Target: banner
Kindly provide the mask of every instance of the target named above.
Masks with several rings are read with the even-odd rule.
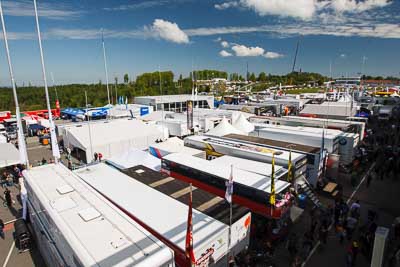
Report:
[[[190,99],[188,102],[187,100],[187,129],[189,130],[193,129],[193,103]]]

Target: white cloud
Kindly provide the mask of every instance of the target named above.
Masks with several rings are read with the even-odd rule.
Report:
[[[223,57],[229,57],[233,55],[225,50],[221,50],[219,53],[220,56]]]
[[[160,19],[155,19],[152,26],[150,27],[145,27],[145,32],[146,30],[149,34],[149,35],[154,37],[163,39],[172,42],[181,44],[184,43],[189,43],[189,38],[187,34],[179,28],[179,26],[175,23]]]
[[[221,41],[221,46],[224,48],[228,48],[230,46],[228,42],[226,41]]]
[[[391,38],[400,39],[400,25],[397,23],[389,23],[364,22],[355,21],[351,23],[334,23],[330,24],[312,23],[308,23],[302,22],[295,24],[265,25],[251,27],[225,27],[203,28],[188,29],[184,32],[189,36],[206,36],[241,33],[253,33],[257,32],[262,33],[271,33],[282,37],[304,35],[304,36],[311,35],[342,36],[349,37],[353,36],[362,37],[385,38]]]
[[[339,12],[362,12],[367,10],[371,10],[371,9],[384,7],[391,4],[393,2],[390,0],[366,0],[362,1],[350,0],[332,0],[329,5],[335,10]]]
[[[263,55],[265,50],[263,48],[259,47],[249,47],[242,45],[235,45],[233,46],[232,47],[233,52],[234,50],[236,56],[241,57],[254,57]]]
[[[346,54],[342,54],[341,53],[340,58],[346,58],[348,56]]]
[[[38,12],[40,16],[48,19],[59,20],[71,19],[75,19],[81,16],[85,12],[73,10],[69,7],[62,4],[48,3],[44,3],[38,2]],[[24,17],[29,17],[34,16],[34,10],[32,1],[21,0],[23,1],[4,1],[3,4],[4,13],[9,16]]]
[[[275,59],[280,58],[284,56],[283,54],[280,54],[276,52],[267,51],[269,52],[266,52],[263,56],[268,59]]]
[[[294,17],[302,19],[308,19],[312,18],[316,10],[317,6],[317,0],[240,0],[240,5],[253,10],[258,14],[262,16],[269,15],[273,15],[290,17]]]
[[[387,6],[394,2],[391,0],[236,0],[214,5],[216,9],[222,10],[230,8],[241,8],[253,10],[260,16],[265,16],[270,15],[284,17],[291,17],[303,20],[310,20],[320,13],[324,13],[326,14],[333,11],[336,13],[359,13],[370,10]]]
[[[220,4],[215,4],[214,7],[219,10],[222,10],[227,9],[232,7],[236,7],[240,4],[236,1],[230,1],[232,2],[227,2]]]

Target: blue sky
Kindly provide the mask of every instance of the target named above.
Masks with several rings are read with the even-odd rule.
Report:
[[[134,76],[147,71],[164,70],[173,70],[176,75],[188,75],[192,68],[199,69],[212,68],[245,74],[247,61],[251,72],[264,72],[282,75],[291,71],[296,42],[300,39],[300,49],[296,69],[323,73],[329,76],[331,63],[333,76],[354,75],[361,71],[364,57],[364,73],[374,75],[400,75],[400,1],[374,0],[228,0],[90,0],[38,0],[41,26],[47,71],[53,72],[56,83],[88,83],[105,81],[102,54],[100,28],[104,29],[106,44],[109,78],[111,82],[118,75],[120,82],[124,73]],[[2,1],[5,12],[6,25],[10,41],[10,47],[17,84],[41,84],[40,61],[33,14],[33,4],[31,0]],[[4,53],[0,52],[0,85],[9,85],[9,80]]]

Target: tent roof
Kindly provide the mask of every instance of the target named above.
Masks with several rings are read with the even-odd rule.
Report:
[[[1,168],[18,164],[20,163],[19,152],[17,148],[13,145],[10,143],[0,143],[0,152],[1,150],[0,157],[0,168]]]
[[[207,132],[207,135],[219,136],[223,136],[229,134],[246,134],[232,126],[225,117],[224,117],[218,125],[214,128]]]
[[[246,133],[250,133],[250,132],[254,131],[255,128],[253,124],[252,124],[245,118],[243,114],[241,114],[233,124],[234,127],[239,130]]]
[[[160,132],[156,126],[145,123],[139,120],[127,119],[119,119],[117,120],[113,120],[90,124],[91,136],[90,139],[88,125],[87,123],[66,128],[67,136],[71,136],[75,141],[75,146],[79,146],[82,149],[88,149],[91,143],[93,147],[119,142],[125,140],[132,140],[136,138],[146,138],[149,136],[153,136],[159,133],[161,139],[162,137],[162,132]]]
[[[130,149],[130,150],[124,153],[117,156],[115,156],[107,160],[108,163],[118,168],[119,169],[126,169],[140,165],[142,165],[154,170],[158,170],[157,171],[161,169],[161,160],[151,155],[147,152],[137,149]]]

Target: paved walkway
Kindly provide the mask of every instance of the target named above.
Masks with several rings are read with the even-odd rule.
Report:
[[[361,207],[361,223],[366,221],[368,209],[378,212],[379,216],[377,222],[378,226],[386,227],[390,229],[394,219],[400,215],[400,205],[396,204],[400,198],[400,181],[386,180],[380,181],[374,177],[368,189],[365,180],[360,183],[357,191],[353,195],[354,189],[350,186],[348,181],[340,181],[344,186],[344,199],[351,203],[357,199],[360,201]],[[318,247],[305,265],[308,267],[317,267],[321,266],[332,267],[346,266],[345,258],[346,250],[349,245],[348,241],[341,245],[333,229],[331,229],[328,240],[327,245],[323,247]],[[362,253],[359,253],[355,267],[365,267],[370,266],[370,264]],[[360,233],[359,234],[358,229],[355,233],[355,239],[357,239]],[[352,196],[352,200],[348,198]]]
[[[33,246],[32,250],[26,252],[20,253],[14,244],[14,221],[21,217],[21,205],[18,198],[19,193],[17,188],[13,186],[9,188],[12,194],[12,198],[15,202],[12,207],[8,207],[3,205],[4,199],[4,195],[2,190],[0,198],[1,203],[0,210],[0,217],[5,224],[5,239],[0,239],[0,266],[5,267],[7,266],[12,267],[33,267],[35,266],[40,267],[44,267],[46,266],[42,258],[37,249]]]

